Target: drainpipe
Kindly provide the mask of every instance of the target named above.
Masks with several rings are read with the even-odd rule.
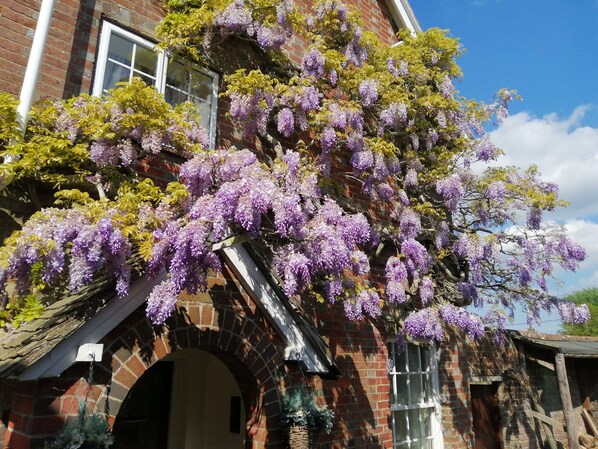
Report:
[[[43,56],[54,7],[55,0],[42,0],[41,6],[31,49],[23,83],[20,94],[17,115],[22,134],[25,133],[28,117],[32,102],[36,89],[41,63]]]
[[[21,133],[24,137],[28,119],[28,114],[30,110],[35,92],[44,51],[54,7],[55,0],[42,0],[38,19],[31,49],[19,98],[19,103],[17,109],[17,120]],[[14,177],[10,171],[4,170],[0,176],[0,190],[2,190],[12,183]],[[19,157],[6,155],[4,158],[4,163],[10,163]]]

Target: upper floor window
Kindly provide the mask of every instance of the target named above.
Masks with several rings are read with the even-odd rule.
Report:
[[[393,434],[393,449],[436,449],[442,447],[440,419],[439,420],[438,381],[436,363],[433,350],[428,349],[411,344],[407,344],[405,349],[400,351],[397,344],[391,343],[389,349],[391,360],[389,372],[391,384],[391,403]]]
[[[195,103],[202,118],[202,124],[209,131],[211,147],[215,146],[217,94],[218,78],[215,73],[203,68],[185,63],[179,59],[168,57],[166,53],[156,48],[156,44],[108,22],[104,22],[101,34],[93,90],[93,95],[99,95],[116,86],[117,82],[130,81],[134,76],[143,79],[146,84],[155,86],[158,91],[164,94],[166,101],[173,106],[188,101]]]

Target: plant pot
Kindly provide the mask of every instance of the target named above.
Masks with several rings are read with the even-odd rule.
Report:
[[[287,429],[288,431],[288,449],[315,449],[318,438],[319,438],[320,430],[319,428],[309,428],[305,426],[292,426]]]

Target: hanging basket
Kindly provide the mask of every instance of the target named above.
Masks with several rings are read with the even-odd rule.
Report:
[[[309,428],[305,426],[292,426],[288,428],[288,449],[315,449],[318,438],[319,438],[320,430],[319,428]]]

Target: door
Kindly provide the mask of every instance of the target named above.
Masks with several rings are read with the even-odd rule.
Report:
[[[480,385],[474,384],[470,385],[473,423],[473,427],[475,438],[475,449],[501,449],[501,426],[500,411],[498,397],[498,383]]]
[[[171,389],[173,373],[173,362],[158,362],[144,373],[135,384],[128,394],[119,411],[113,430],[115,441],[114,449],[168,449],[168,435],[171,395]]]

